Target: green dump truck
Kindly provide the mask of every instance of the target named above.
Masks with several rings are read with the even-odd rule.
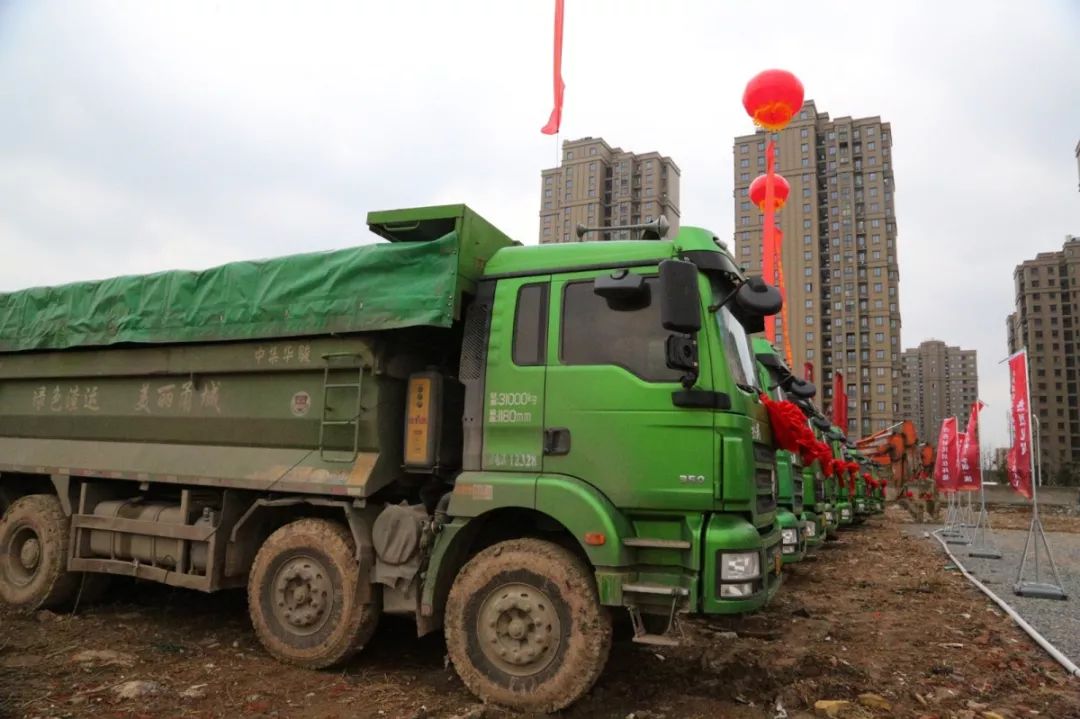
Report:
[[[805,557],[808,543],[819,544],[817,529],[818,521],[816,514],[806,515],[805,500],[808,491],[813,492],[814,485],[813,478],[806,483],[803,467],[799,456],[789,451],[777,450],[778,500],[777,518],[781,528],[783,560],[785,564],[799,562]],[[784,401],[790,397],[806,402],[815,396],[816,390],[813,384],[794,376],[777,351],[764,337],[754,337],[753,347],[759,367],[760,381],[775,401]]]
[[[643,240],[520,246],[463,204],[369,213],[368,225],[384,242],[336,251],[0,294],[0,600],[22,607],[64,606],[101,576],[133,577],[206,592],[246,587],[253,628],[268,653],[309,669],[336,665],[363,648],[384,614],[413,615],[420,635],[443,628],[450,658],[466,685],[485,701],[548,712],[571,704],[591,687],[607,661],[613,612],[630,616],[639,643],[674,644],[679,616],[742,613],[762,607],[781,585],[781,529],[776,525],[777,468],[748,334],[779,309],[779,293],[759,279],[743,277],[714,233],[687,226],[671,241],[662,222],[643,229]]]

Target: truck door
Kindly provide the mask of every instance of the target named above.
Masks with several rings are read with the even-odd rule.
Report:
[[[544,475],[561,474],[575,476],[599,488],[619,507],[710,509],[715,469],[713,413],[706,409],[679,408],[673,404],[672,393],[681,389],[680,372],[667,367],[665,345],[669,333],[660,324],[658,276],[645,273],[648,292],[636,303],[612,303],[594,292],[595,271],[557,277],[552,280],[546,393]],[[699,388],[711,389],[712,382],[707,343],[701,343]]]
[[[496,287],[491,320],[484,397],[484,431],[482,465],[483,470],[529,472],[535,475],[540,473],[542,454],[550,276],[500,279]]]

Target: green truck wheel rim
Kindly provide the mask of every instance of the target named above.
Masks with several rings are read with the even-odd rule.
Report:
[[[553,602],[544,592],[527,584],[513,583],[501,587],[484,600],[478,614],[478,630],[481,650],[485,657],[502,671],[515,676],[531,676],[545,669],[557,655],[561,636],[561,623]]]
[[[335,600],[335,589],[325,566],[317,559],[308,555],[299,555],[285,562],[275,574],[272,585],[274,594],[273,611],[277,620],[292,633],[306,636],[320,631],[328,619]]]

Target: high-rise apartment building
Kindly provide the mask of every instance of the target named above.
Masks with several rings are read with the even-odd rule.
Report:
[[[782,256],[790,328],[778,321],[778,346],[787,333],[795,366],[813,375],[826,410],[831,410],[833,371],[842,371],[848,398],[849,435],[864,436],[902,419],[900,404],[900,319],[891,126],[878,117],[833,119],[808,100],[789,126],[777,135],[777,170],[790,182],[790,196],[778,216],[783,235]],[[762,131],[734,139],[735,248],[737,260],[751,272],[760,271],[762,215],[747,197],[750,182],[765,170],[764,151],[768,135]]]
[[[964,350],[937,340],[926,340],[917,347],[904,350],[902,356],[901,415],[914,421],[920,441],[935,442],[943,419],[957,416],[961,432],[966,425],[972,404],[978,399],[977,355],[975,350]]]
[[[670,226],[669,237],[674,237],[679,227],[679,190],[680,170],[673,160],[656,152],[636,154],[611,146],[601,138],[586,137],[578,140],[562,142],[562,163],[559,167],[543,170],[540,221],[540,243],[547,243],[580,241],[574,230],[578,224],[593,227],[639,224],[651,221],[664,214]],[[628,239],[633,235],[623,232],[587,234],[583,239]]]
[[[1008,348],[1010,354],[1026,347],[1028,351],[1032,416],[1038,419],[1038,436],[1044,481],[1051,483],[1080,475],[1080,358],[1077,351],[1080,346],[1080,236],[1067,236],[1062,251],[1039,253],[1036,257],[1017,266],[1014,271],[1016,311],[1008,317]]]

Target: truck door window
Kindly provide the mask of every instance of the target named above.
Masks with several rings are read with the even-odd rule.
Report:
[[[519,366],[543,365],[546,361],[546,352],[548,301],[548,283],[536,283],[521,286],[518,292],[515,315],[512,355],[513,363]]]
[[[668,332],[661,327],[659,303],[653,300],[642,306],[612,309],[605,298],[595,294],[592,280],[568,283],[564,287],[561,319],[560,358],[565,365],[616,365],[647,381],[662,382],[678,382],[681,376],[680,372],[667,367],[665,349]],[[658,277],[651,277],[644,280],[651,296],[655,296],[659,289]]]

